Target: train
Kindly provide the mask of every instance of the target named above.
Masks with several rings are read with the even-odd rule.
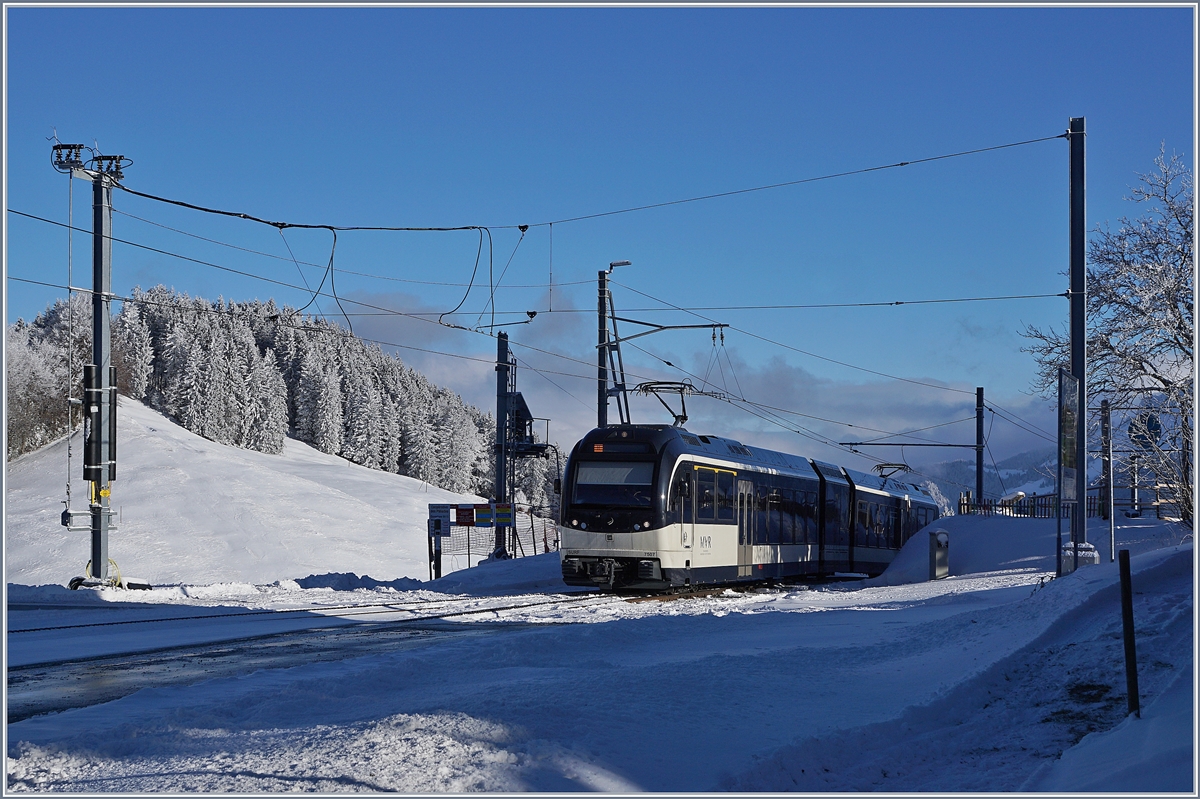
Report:
[[[564,583],[610,590],[660,591],[753,582],[781,582],[857,574],[874,576],[883,572],[907,540],[939,517],[939,506],[923,487],[791,454],[745,445],[732,439],[695,434],[676,426],[619,424],[592,430],[574,446],[566,464],[560,500],[560,559]]]

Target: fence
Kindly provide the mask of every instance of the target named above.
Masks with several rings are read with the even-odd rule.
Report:
[[[1056,518],[1057,494],[1040,496],[1035,495],[1010,503],[986,499],[981,502],[973,502],[966,493],[960,495],[957,513],[961,515],[1008,516],[1032,518]],[[1139,486],[1139,501],[1135,504],[1127,489],[1118,486],[1117,491],[1126,495],[1114,497],[1113,507],[1116,515],[1153,515],[1157,518],[1178,519],[1180,515],[1177,501],[1165,497],[1161,486]],[[1107,508],[1099,496],[1091,495],[1086,499],[1086,514],[1088,518],[1107,518]],[[1062,518],[1069,519],[1074,515],[1075,502],[1063,502],[1062,507]]]
[[[442,574],[474,566],[489,556],[495,548],[495,527],[459,526],[455,525],[450,527],[450,535],[442,538]],[[518,512],[515,517],[516,524],[508,529],[506,547],[512,557],[523,557],[557,551],[559,544],[557,523],[553,520]]]

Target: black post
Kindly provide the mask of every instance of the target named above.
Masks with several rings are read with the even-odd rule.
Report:
[[[602,428],[607,426],[607,340],[608,336],[607,309],[607,273],[601,269],[598,274],[598,352],[597,361],[598,365],[597,386],[597,427]]]
[[[1070,118],[1069,136],[1070,148],[1070,320],[1071,372],[1079,381],[1078,395],[1079,411],[1076,421],[1076,499],[1078,512],[1073,514],[1074,542],[1076,546],[1086,543],[1086,514],[1088,453],[1087,440],[1087,416],[1088,400],[1086,374],[1086,303],[1087,299],[1086,262],[1085,146],[1086,142],[1085,117]]]
[[[508,502],[507,470],[507,456],[509,405],[509,366],[508,335],[501,331],[497,336],[497,362],[495,368],[497,372],[495,466],[495,495],[497,504]],[[493,557],[503,558],[507,556],[506,537],[506,528],[493,520],[495,535]]]
[[[976,488],[977,505],[982,505],[983,500],[984,456],[984,387],[977,387],[976,394],[977,403],[976,408]]]
[[[1122,549],[1119,554],[1119,561],[1124,649],[1127,689],[1127,701],[1128,713],[1132,713],[1140,717],[1140,706],[1136,660],[1129,554],[1128,549]]]

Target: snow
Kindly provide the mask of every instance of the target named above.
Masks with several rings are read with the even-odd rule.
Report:
[[[152,579],[154,591],[68,590],[61,585],[86,555],[85,541],[59,534],[56,505],[64,465],[52,447],[10,464],[6,518],[8,712],[12,718],[27,680],[41,677],[48,697],[101,696],[9,722],[6,736],[7,791],[139,792],[800,791],[1194,791],[1194,552],[1188,529],[1167,522],[1121,519],[1117,546],[1131,549],[1142,718],[1126,717],[1117,570],[1108,560],[1105,523],[1095,520],[1088,533],[1102,551],[1101,564],[1053,580],[1054,522],[999,517],[939,519],[950,538],[950,578],[928,581],[928,535],[915,537],[881,578],[741,591],[670,601],[637,601],[568,589],[560,582],[557,554],[491,562],[424,582],[424,503],[458,499],[391,474],[366,473],[290,441],[282,457],[231,450],[184,433],[151,411],[124,403],[121,482],[115,486],[127,520],[111,546],[123,569]],[[434,621],[438,608],[483,609],[493,610]],[[299,644],[269,635],[295,629],[316,630]],[[175,646],[196,646],[200,655],[170,661]],[[239,556],[241,540],[252,542],[258,557]],[[213,500],[202,514],[187,511],[205,496]],[[95,662],[48,665],[85,655]]]
[[[232,577],[253,584],[330,573],[368,574],[379,580],[428,577],[426,534],[427,503],[481,502],[476,496],[454,494],[407,477],[364,468],[289,438],[281,456],[222,446],[187,431],[145,405],[127,399],[118,404],[119,464],[111,504],[120,511],[119,530],[110,537],[110,555],[124,574],[144,578],[155,584],[225,582]],[[66,439],[9,463],[6,490],[6,573],[8,582],[63,584],[84,570],[90,556],[89,533],[69,531],[59,523],[66,482]],[[74,434],[73,503],[76,509],[86,508],[86,485],[82,480],[82,453],[78,433]]]

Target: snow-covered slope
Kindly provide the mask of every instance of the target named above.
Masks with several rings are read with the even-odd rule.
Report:
[[[117,479],[113,485],[113,507],[120,510],[119,529],[110,536],[110,555],[123,573],[161,584],[265,583],[333,572],[353,572],[384,580],[427,577],[426,504],[433,502],[476,502],[478,498],[453,494],[413,479],[361,467],[289,438],[281,455],[271,455],[220,445],[188,432],[148,406],[124,398],[118,405],[119,442]],[[90,535],[70,532],[60,524],[67,474],[65,439],[8,464],[5,504],[5,582],[24,584],[63,584],[83,571],[90,557]],[[80,436],[73,436],[72,488],[74,509],[86,509],[86,485],[83,481]]]

